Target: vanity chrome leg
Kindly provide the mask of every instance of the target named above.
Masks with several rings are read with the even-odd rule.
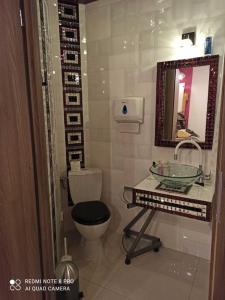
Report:
[[[145,232],[151,221],[155,213],[155,210],[151,210],[148,217],[147,218],[140,231],[141,232],[137,232],[129,229],[149,210],[144,208],[124,229],[124,233],[128,236],[132,235],[136,236],[136,237],[133,243],[127,253],[125,261],[126,265],[131,263],[131,259],[147,252],[153,250],[156,252],[158,251],[161,245],[160,239],[156,237],[145,234]],[[141,249],[135,251],[136,248],[138,244],[142,238],[152,241],[150,245]]]
[[[136,222],[137,224],[137,221],[150,209],[146,208],[143,208],[131,222],[125,227],[123,231],[124,231],[125,234]]]

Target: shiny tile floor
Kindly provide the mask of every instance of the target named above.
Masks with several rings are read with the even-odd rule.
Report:
[[[164,248],[161,248],[158,253],[150,252],[133,259],[130,265],[125,265],[124,261],[125,253],[121,246],[121,235],[113,233],[109,233],[103,240],[103,254],[98,252],[94,262],[88,260],[85,256],[83,246],[79,237],[75,238],[75,233],[72,231],[68,237],[69,243],[69,251],[79,268],[80,274],[80,286],[85,295],[84,300],[182,300],[207,300],[209,272],[209,262],[203,259],[190,255]]]

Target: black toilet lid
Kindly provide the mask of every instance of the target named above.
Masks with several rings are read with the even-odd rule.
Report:
[[[88,202],[83,202],[77,203],[74,207],[71,212],[73,220],[81,224],[86,225],[97,225],[106,222],[110,217],[110,212],[108,208],[103,202],[99,201],[86,201]]]

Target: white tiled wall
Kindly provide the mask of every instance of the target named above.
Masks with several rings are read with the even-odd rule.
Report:
[[[173,149],[154,147],[154,140],[155,130],[154,126],[155,120],[156,66],[157,61],[171,60],[203,55],[205,35],[214,35],[214,53],[223,56],[225,43],[225,0],[200,0],[196,1],[172,0],[100,0],[86,6],[87,51],[88,97],[88,111],[86,125],[89,136],[88,148],[90,152],[89,161],[90,165],[102,168],[104,173],[103,199],[110,204],[113,212],[112,230],[120,231],[137,211],[129,211],[121,200],[122,191],[125,184],[133,185],[149,174],[148,170],[153,160],[167,160],[173,157]],[[165,246],[207,258],[210,256],[211,231],[211,225],[206,223],[160,213],[154,219],[152,232],[160,236]],[[139,135],[120,133],[112,117],[112,101],[125,96],[145,96],[145,118]],[[218,91],[216,128],[213,150],[205,152],[205,160],[206,170],[215,171],[220,100],[220,72]],[[196,46],[189,50],[178,48],[178,41],[184,28],[197,27],[197,39]],[[181,159],[193,162],[197,159],[196,151],[182,151]],[[222,63],[221,56],[220,71]]]

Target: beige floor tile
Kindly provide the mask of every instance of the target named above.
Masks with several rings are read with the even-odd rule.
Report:
[[[80,281],[80,289],[84,294],[84,300],[126,300],[127,298],[122,295],[119,294],[108,289],[105,289],[89,281],[82,279]]]
[[[199,259],[198,269],[196,274],[195,279],[191,293],[191,295],[190,300],[207,300],[208,298],[209,280],[209,276],[210,262],[206,260],[202,259]]]
[[[124,295],[130,299],[134,300],[139,299],[144,300],[148,300],[152,299],[157,300],[169,300],[167,299],[176,300],[187,300],[191,290],[192,286],[190,282],[181,280],[164,275],[160,274],[160,273],[143,270],[132,266],[132,265],[127,266],[124,264],[115,272],[109,280],[105,287]]]
[[[136,258],[132,261],[132,265],[143,270],[160,273],[162,275],[164,275],[180,281],[187,282],[192,284],[194,280],[198,264],[199,258],[180,252],[168,249],[162,247],[159,252],[155,253],[154,252],[150,252]]]
[[[84,300],[92,300],[96,299],[95,297],[99,294],[102,289],[101,287],[86,280],[82,279],[80,279],[80,291],[82,291],[84,295]]]
[[[112,264],[108,265],[104,262],[98,264],[94,264],[89,262],[79,262],[78,265],[80,272],[80,277],[90,281],[96,284],[98,284],[104,287],[110,279],[112,275],[113,274],[117,272],[117,270],[119,263]]]
[[[124,295],[121,295],[108,289],[102,289],[96,297],[96,299],[94,300],[128,300],[128,298],[123,296]]]
[[[97,260],[93,261],[87,260],[84,253],[83,248],[82,241],[78,241],[76,247],[72,246],[71,245],[70,249],[73,255],[74,260],[78,266],[80,273],[81,278],[83,278],[92,282],[99,285],[104,286],[112,275],[117,269],[123,259],[122,250],[118,247],[121,237],[117,235],[112,235],[112,238],[107,238],[103,239],[103,252],[99,256]]]
[[[189,298],[190,293],[191,289],[191,284],[183,282],[184,281],[179,281],[170,277],[165,276],[160,274],[154,273],[154,275],[150,279],[148,283],[147,280],[145,285],[144,283],[141,289],[139,289],[135,290],[129,298],[129,300],[134,300],[139,299],[144,300],[148,300],[152,299],[157,300],[188,300]]]
[[[200,289],[193,287],[192,292],[191,290],[191,295],[189,299],[190,300],[208,300],[208,292],[204,290],[200,290]]]
[[[93,300],[167,300],[206,300],[207,296],[209,269],[209,265],[205,260],[179,252],[163,248],[162,247],[158,253],[150,252],[135,258],[131,261],[131,265],[124,265],[125,254],[121,247],[121,234],[111,232],[110,235],[106,235],[103,240],[104,251],[97,261],[91,262],[86,259],[82,250],[82,244],[79,238],[74,239],[72,234],[70,237],[69,251],[79,268],[80,274],[81,286],[86,294],[84,299]]]

